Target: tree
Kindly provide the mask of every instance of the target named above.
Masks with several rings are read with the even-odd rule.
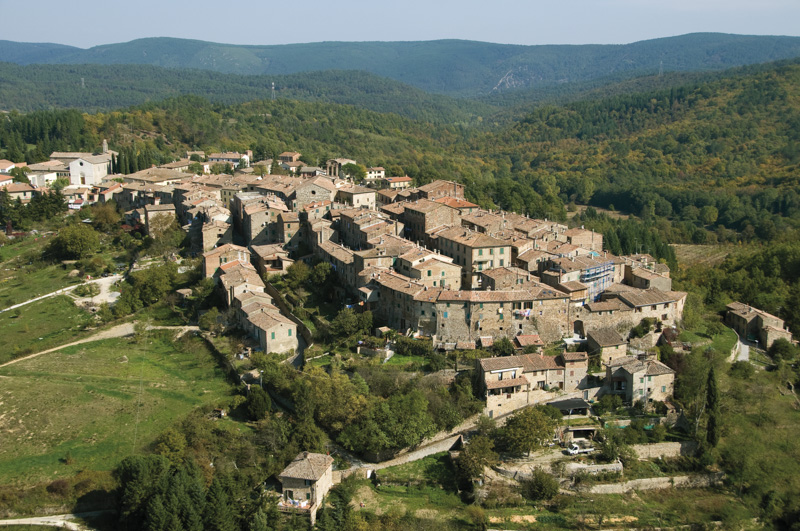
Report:
[[[529,455],[535,449],[552,440],[557,422],[540,409],[532,407],[526,407],[516,412],[508,420],[502,430],[503,437],[510,452],[519,455],[525,454]]]
[[[497,462],[498,455],[494,450],[494,444],[490,438],[484,435],[477,435],[472,437],[466,447],[457,458],[456,465],[460,474],[467,480],[472,480],[483,475],[484,468],[492,465]]]
[[[341,167],[341,174],[349,177],[356,182],[362,182],[366,177],[366,169],[363,165],[351,163],[347,163]]]
[[[265,418],[271,406],[271,401],[269,395],[259,386],[251,385],[250,391],[248,397],[247,396],[246,408],[248,415],[252,420],[260,420]]]
[[[792,362],[796,358],[797,354],[798,348],[785,338],[777,338],[767,350],[767,354],[777,362],[784,361]]]
[[[234,515],[229,500],[229,496],[218,477],[219,476],[215,476],[210,486],[206,495],[205,506],[203,513],[203,529],[213,531],[234,531],[236,527]]]
[[[9,174],[13,176],[15,182],[30,184],[30,181],[27,175],[31,170],[26,166],[21,167],[16,167],[10,170]]]
[[[108,233],[119,227],[120,216],[113,203],[104,203],[93,206],[93,223],[98,230],[104,233]]]
[[[179,464],[183,461],[185,451],[187,445],[185,436],[180,432],[173,428],[169,428],[159,436],[154,447],[154,453],[161,455],[169,459],[172,463]]]
[[[548,473],[541,468],[538,467],[532,470],[530,478],[523,479],[521,482],[521,491],[523,496],[527,499],[533,501],[548,500],[554,497],[558,494],[560,486],[558,480],[552,475]]]
[[[62,228],[51,242],[48,250],[56,257],[60,259],[81,259],[86,258],[92,254],[99,248],[100,240],[98,233],[90,226],[82,223],[78,223]]]
[[[514,354],[514,347],[511,341],[507,337],[503,336],[495,341],[492,347],[492,351],[499,356],[510,356]]]
[[[302,286],[308,279],[311,273],[311,270],[305,262],[301,261],[296,261],[287,268],[286,278],[287,282],[291,288],[296,289]]]
[[[198,321],[198,326],[203,330],[209,331],[213,333],[220,333],[222,327],[219,322],[220,316],[219,308],[213,307],[201,316]]]
[[[706,410],[708,414],[708,418],[706,440],[712,448],[718,445],[720,438],[720,432],[719,390],[714,367],[712,366],[709,371],[706,388]]]

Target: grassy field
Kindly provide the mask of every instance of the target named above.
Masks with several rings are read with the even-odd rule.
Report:
[[[178,418],[200,405],[216,403],[230,395],[231,388],[208,348],[199,338],[188,338],[173,344],[168,333],[157,333],[139,345],[128,339],[107,340],[80,345],[20,362],[0,369],[0,461],[0,484],[29,484],[72,475],[83,469],[108,470],[124,457],[141,451]]]
[[[91,322],[90,314],[76,307],[72,300],[63,294],[55,297],[47,298],[0,314],[0,335],[3,347],[0,351],[0,364],[29,353],[37,352],[80,339],[91,332],[82,332],[85,325]]]
[[[46,294],[68,286],[80,283],[81,279],[67,276],[69,271],[61,264],[53,265],[45,265],[38,261],[50,238],[28,238],[20,242],[0,247],[0,310],[38,296]]]
[[[724,261],[727,256],[738,248],[730,245],[700,245],[678,244],[672,244],[677,256],[679,263],[689,266],[698,265],[703,265],[711,267],[718,265]]]

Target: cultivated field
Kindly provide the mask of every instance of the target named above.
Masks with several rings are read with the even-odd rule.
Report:
[[[188,337],[172,342],[172,332],[153,333],[138,343],[131,339],[111,339],[79,345],[19,362],[0,369],[0,464],[0,484],[30,484],[55,478],[72,476],[82,469],[110,470],[123,458],[148,446],[157,435],[179,418],[198,406],[217,403],[230,395],[231,388],[206,345],[198,338]]]
[[[702,245],[672,244],[677,256],[679,263],[687,266],[702,265],[712,267],[721,264],[729,254],[737,249],[729,245]]]

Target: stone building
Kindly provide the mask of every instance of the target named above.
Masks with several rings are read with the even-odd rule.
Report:
[[[404,209],[402,218],[405,226],[405,237],[413,242],[429,245],[428,236],[429,231],[440,227],[459,226],[461,218],[459,210],[450,207],[443,204],[425,199],[403,203]]]
[[[473,289],[479,287],[480,272],[498,267],[504,267],[511,264],[511,248],[507,243],[485,234],[458,227],[451,227],[436,233],[436,242],[438,250],[443,254],[454,259],[454,264],[462,266],[462,286]]]
[[[640,359],[635,356],[626,356],[606,363],[606,376],[603,393],[620,394],[625,402],[632,403],[641,400],[646,402],[663,401],[673,394],[675,372],[663,363],[653,359]]]
[[[785,328],[783,320],[764,311],[739,302],[734,302],[727,305],[727,311],[725,317],[725,323],[735,330],[741,338],[752,341],[756,340],[765,348],[769,348],[776,339],[781,338],[792,341],[791,333]]]
[[[627,355],[627,343],[615,329],[611,328],[601,328],[589,331],[586,335],[589,354],[597,354],[603,363],[608,363],[616,359]]]
[[[527,354],[512,356],[485,358],[478,360],[479,379],[486,401],[485,413],[491,418],[502,414],[506,414],[525,406],[547,401],[553,398],[551,391],[576,392],[584,385],[588,367],[588,360],[585,353],[573,353],[565,352],[558,356],[545,356],[541,354]]]
[[[295,511],[306,512],[310,517],[312,526],[314,525],[317,510],[322,504],[325,497],[333,485],[333,458],[327,455],[307,452],[302,452],[277,476],[282,485],[282,494],[279,504],[279,509],[290,512]]]

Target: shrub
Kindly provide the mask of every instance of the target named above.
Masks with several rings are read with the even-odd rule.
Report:
[[[755,370],[751,363],[744,361],[736,361],[730,366],[729,373],[732,377],[742,379],[748,379],[752,377],[755,371]]]
[[[526,479],[521,482],[521,494],[527,499],[532,501],[547,500],[551,499],[557,495],[559,491],[559,482],[550,474],[539,468],[532,470],[532,475],[530,479]]]
[[[46,488],[47,492],[54,494],[58,496],[64,497],[68,496],[71,490],[70,483],[65,479],[57,479],[50,483]]]

